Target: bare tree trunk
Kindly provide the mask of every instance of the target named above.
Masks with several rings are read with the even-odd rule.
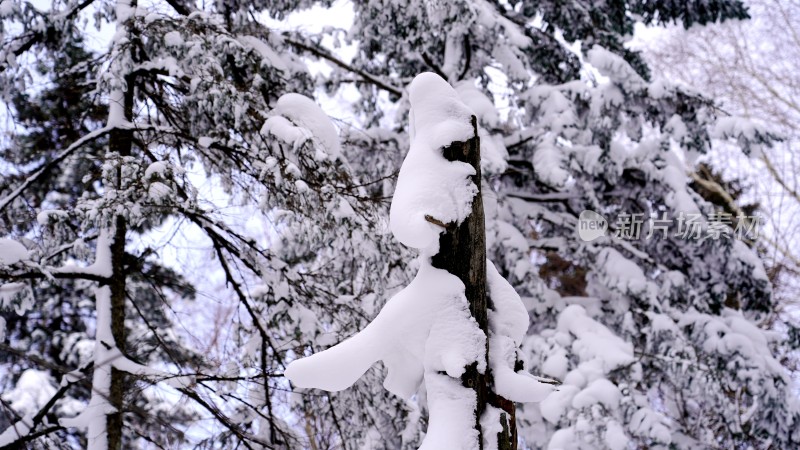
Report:
[[[493,382],[488,363],[488,310],[491,301],[487,296],[485,220],[481,194],[480,143],[477,130],[477,119],[472,115],[471,122],[475,135],[465,142],[454,142],[443,149],[443,155],[447,160],[465,162],[471,165],[475,170],[472,180],[479,190],[472,202],[472,212],[460,225],[447,228],[439,237],[439,251],[432,259],[432,266],[445,270],[458,277],[465,284],[465,292],[471,314],[487,337],[486,344],[486,374],[479,373],[476,362],[467,367],[461,379],[464,386],[475,390],[477,401],[475,428],[479,431],[479,447],[483,449],[483,440],[489,438],[483,436],[480,419],[489,404],[506,412],[501,415],[502,432],[497,435],[499,450],[516,450],[517,446],[516,430],[514,418],[514,403],[494,395],[492,387]]]

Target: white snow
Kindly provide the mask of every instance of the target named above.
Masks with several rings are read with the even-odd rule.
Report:
[[[37,223],[42,226],[45,226],[52,221],[54,221],[58,218],[67,219],[69,216],[67,212],[62,210],[58,210],[44,209],[37,214]]]
[[[528,313],[518,294],[505,278],[501,276],[492,262],[488,260],[486,268],[489,294],[492,304],[492,308],[489,312],[489,326],[492,333],[510,338],[515,347],[519,345],[527,332],[529,325]]]
[[[23,291],[27,286],[25,283],[17,282],[7,283],[0,285],[0,308],[6,308],[13,305],[13,301],[17,295]],[[21,314],[28,310],[20,305],[14,305],[17,309],[17,313]]]
[[[579,356],[581,361],[599,360],[602,364],[602,369],[607,372],[616,368],[634,361],[633,348],[631,343],[624,341],[604,326],[587,316],[585,309],[578,305],[569,305],[559,315],[557,329],[562,332],[567,333],[575,337],[572,346],[573,353]]]
[[[109,114],[107,122],[107,127],[112,128],[116,127],[121,128],[126,128],[129,123],[125,118],[124,105],[124,92],[120,89],[115,89],[110,92],[108,101],[109,103]]]
[[[598,70],[603,75],[609,78],[612,82],[620,85],[627,92],[634,92],[648,88],[647,83],[638,75],[630,65],[619,56],[597,45],[595,45],[587,54],[588,62]]]
[[[214,143],[214,139],[210,137],[206,136],[202,136],[197,141],[199,146],[204,148],[208,148]]]
[[[271,134],[286,143],[292,144],[295,149],[313,137],[309,130],[296,126],[286,118],[279,116],[274,116],[267,119],[261,130],[261,134]]]
[[[621,395],[620,391],[615,385],[605,378],[600,378],[592,382],[584,389],[580,392],[576,394],[572,401],[573,408],[584,408],[596,403],[601,403],[609,410],[614,410],[618,405]]]
[[[452,274],[432,266],[430,257],[438,251],[438,236],[442,228],[425,220],[427,214],[445,223],[459,223],[471,213],[471,202],[478,188],[467,178],[475,172],[468,164],[448,161],[442,156],[441,148],[455,141],[465,141],[475,134],[469,118],[473,114],[459,99],[457,94],[444,80],[433,74],[425,73],[416,77],[409,87],[411,107],[411,148],[402,166],[390,213],[391,229],[397,239],[405,245],[423,250],[417,274],[411,283],[388,301],[374,320],[359,333],[324,351],[293,361],[286,367],[285,376],[297,387],[339,391],[352,385],[378,360],[388,369],[383,387],[406,400],[417,392],[423,382],[431,418],[420,450],[452,448],[471,450],[479,448],[478,432],[475,428],[476,392],[462,385],[460,378],[469,364],[477,363],[478,372],[486,372],[486,337],[470,313],[462,281]],[[489,311],[490,361],[496,394],[513,401],[540,401],[553,391],[553,386],[541,382],[529,373],[514,371],[519,346],[528,329],[528,314],[520,296],[487,260],[487,281],[491,307]],[[301,135],[288,120],[275,115],[265,126],[266,130],[291,142]],[[491,409],[480,420],[493,422],[486,426],[490,442],[499,430],[499,411]],[[304,104],[308,101],[293,97],[293,103]],[[521,247],[525,247],[524,237],[512,236],[522,242]]]
[[[576,393],[580,390],[578,387],[571,385],[563,385],[556,391],[543,400],[539,405],[540,411],[544,419],[553,424],[557,424],[566,411]]]
[[[516,358],[517,347],[512,340],[504,336],[491,336],[490,341],[490,350],[489,355],[495,383],[495,392],[502,397],[517,402],[539,402],[543,400],[554,391],[553,386],[540,382],[532,375],[526,372],[515,372],[513,369]]]
[[[559,315],[557,329],[543,334],[552,347],[543,368],[548,375],[563,376],[563,383],[558,390],[544,399],[539,405],[540,415],[550,424],[562,426],[550,439],[547,448],[563,450],[583,447],[578,444],[582,430],[581,419],[575,420],[574,411],[604,411],[608,418],[605,422],[605,430],[602,435],[602,448],[625,450],[629,439],[621,425],[613,418],[621,409],[622,393],[620,388],[608,379],[608,373],[622,366],[635,363],[632,345],[619,337],[603,325],[588,316],[585,309],[579,305],[573,304],[566,307]],[[563,426],[562,421],[566,417],[574,426]],[[574,356],[577,361],[566,358],[568,353]]]
[[[467,364],[477,361],[481,371],[485,370],[482,357],[485,344],[485,337],[469,314],[463,284],[458,278],[445,271],[434,268],[425,258],[415,279],[404,289],[389,300],[375,319],[363,330],[354,336],[327,350],[292,362],[286,369],[286,376],[298,387],[338,391],[349,387],[374,363],[381,359],[388,370],[384,385],[390,392],[407,399],[416,392],[423,378],[423,372],[446,371],[451,377],[459,377]]]
[[[772,135],[779,134],[748,118],[732,116],[734,117],[721,117],[718,119],[710,133],[711,138],[723,140],[730,139],[735,139],[740,142],[747,152],[755,152],[750,156],[760,156],[762,146],[758,141]]]
[[[483,92],[476,87],[476,80],[471,79],[460,82],[456,85],[455,89],[458,94],[460,99],[477,117],[480,121],[491,127],[496,127],[500,125],[500,120],[498,112],[492,100]]]
[[[12,265],[25,260],[29,258],[29,252],[21,243],[7,238],[0,238],[0,265]]]
[[[151,199],[158,201],[169,197],[172,193],[171,188],[165,184],[158,181],[154,181],[148,188],[148,194]]]
[[[95,288],[96,326],[93,361],[92,393],[89,403],[81,413],[72,418],[60,418],[59,423],[63,426],[86,430],[88,438],[88,450],[105,450],[107,446],[106,416],[116,410],[109,402],[112,368],[134,374],[156,377],[164,377],[170,375],[133,362],[124,356],[116,345],[112,330],[111,289],[108,285]],[[89,273],[110,274],[112,269],[109,233],[108,229],[103,229],[98,237],[94,264],[84,270]],[[179,384],[188,381],[180,377],[172,381]]]
[[[740,240],[736,239],[733,243],[732,251],[733,257],[728,260],[730,265],[743,263],[749,266],[751,275],[754,279],[762,280],[766,282],[769,282],[763,262],[756,253],[751,250],[747,245]]]
[[[485,127],[492,129],[501,127],[501,122],[497,109],[491,99],[476,87],[476,80],[470,79],[458,83],[455,88],[462,102],[475,114],[478,119],[481,155],[481,170],[490,173],[500,173],[506,170],[507,166],[508,152],[504,144],[502,135],[491,134]]]
[[[33,422],[33,418],[34,414],[24,416],[21,420],[16,422],[6,429],[0,435],[0,446],[5,446],[17,441],[20,437],[28,435],[31,426]]]
[[[475,391],[462,386],[460,380],[441,374],[430,372],[425,377],[430,416],[426,435],[419,450],[441,450],[445,449],[474,450],[479,449],[478,432],[475,428],[475,416],[476,402]]]
[[[16,10],[15,6],[17,6],[14,2],[10,1],[0,1],[0,17],[5,17],[9,16]]]
[[[496,221],[497,227],[497,237],[502,243],[503,247],[507,250],[514,251],[519,255],[527,254],[529,250],[528,242],[524,235],[515,227],[507,222],[500,220]],[[523,275],[517,274],[520,279]],[[528,262],[527,260],[523,260],[524,262]]]
[[[558,145],[550,135],[542,144],[537,146],[533,156],[533,168],[537,175],[544,181],[550,185],[557,188],[563,188],[569,177],[569,173],[563,168],[564,162],[563,153],[558,147]]]
[[[262,134],[272,134],[281,140],[293,145],[295,149],[310,139],[316,151],[315,158],[319,160],[335,160],[341,157],[341,150],[337,131],[327,114],[311,99],[300,94],[288,93],[279,98],[274,109],[270,112],[271,116],[265,123],[262,129]]]
[[[663,127],[664,131],[669,133],[673,139],[679,142],[688,134],[688,130],[680,115],[676,114],[671,117]]]
[[[53,270],[53,272],[74,273],[80,273],[94,275],[104,277],[110,277],[112,274],[112,260],[110,248],[111,241],[108,230],[103,229],[98,236],[95,256],[95,260],[89,267],[80,267],[72,263],[68,263],[61,267]]]
[[[511,79],[518,80],[524,80],[530,77],[529,73],[526,69],[521,53],[507,46],[495,46],[492,53],[493,58],[501,65],[504,67],[506,72]]]
[[[548,356],[541,368],[543,374],[561,380],[566,376],[568,368],[568,361],[565,349],[558,349]]]
[[[61,426],[87,430],[88,442],[88,450],[106,450],[108,440],[106,427],[107,415],[114,412],[115,408],[106,400],[110,394],[112,362],[110,347],[116,349],[111,330],[111,311],[110,298],[111,292],[108,286],[95,288],[97,316],[97,322],[96,341],[94,353],[94,366],[92,382],[92,394],[88,405],[78,416],[71,418],[63,418],[59,420]],[[98,242],[98,252],[102,243]]]
[[[456,79],[458,70],[460,70],[460,66],[463,54],[463,30],[454,29],[446,33],[444,60],[441,69],[448,79],[452,80]]]
[[[482,171],[488,174],[498,174],[503,172],[507,169],[508,151],[504,143],[502,136],[498,134],[490,134],[484,127],[479,127],[479,133],[481,153],[481,167]]]
[[[260,54],[262,58],[268,62],[270,66],[275,68],[283,72],[288,72],[287,64],[281,56],[265,42],[253,36],[242,35],[238,37],[238,41],[252,48]]]
[[[45,405],[56,392],[53,381],[49,374],[45,372],[33,369],[28,369],[22,372],[13,389],[7,392],[2,395],[3,400],[9,403],[14,410],[21,415],[33,415],[37,413],[41,407]]]
[[[164,42],[166,46],[171,47],[177,47],[183,45],[184,41],[179,31],[170,31],[164,35]]]
[[[479,189],[468,179],[476,173],[470,165],[462,162],[450,162],[443,157],[441,149],[454,142],[467,140],[475,134],[469,118],[474,114],[462,103],[454,89],[444,80],[432,73],[424,73],[417,76],[409,86],[409,96],[411,105],[410,120],[411,147],[401,167],[390,211],[390,224],[392,232],[401,243],[413,248],[426,249],[438,243],[438,237],[442,228],[427,221],[424,216],[430,216],[443,223],[460,223],[470,214],[472,199]]]
[[[615,249],[607,247],[601,250],[597,258],[597,263],[601,269],[600,271],[605,282],[605,285],[617,289],[622,292],[640,293],[645,292],[650,288],[645,277],[644,273],[640,267],[625,257]]]
[[[672,189],[673,193],[668,196],[665,203],[675,211],[690,214],[700,213],[700,211],[698,207],[687,190],[688,181],[687,170],[687,166],[674,151],[663,152],[664,158],[668,164],[662,169],[657,172],[657,176]]]
[[[166,161],[156,161],[147,166],[144,175],[144,179],[147,180],[152,179],[153,175],[157,175],[164,178],[169,166]]]
[[[606,429],[604,439],[606,444],[610,450],[626,450],[628,447],[628,442],[629,440],[620,424],[613,420],[609,420],[606,424]]]
[[[631,433],[639,436],[648,437],[664,444],[670,444],[672,440],[671,433],[667,425],[665,425],[666,419],[648,407],[639,408],[631,417],[630,422]]]
[[[483,450],[498,450],[498,442],[496,438],[497,434],[502,432],[501,415],[503,411],[488,404],[482,416],[480,421],[483,437]]]
[[[519,296],[513,288],[499,273],[491,262],[487,260],[487,275],[489,296],[493,305],[489,312],[490,346],[489,358],[495,381],[495,390],[497,394],[507,399],[518,402],[536,402],[542,400],[554,390],[552,386],[538,381],[535,377],[525,372],[517,372],[513,370],[516,360],[517,350],[529,326],[528,314]]]

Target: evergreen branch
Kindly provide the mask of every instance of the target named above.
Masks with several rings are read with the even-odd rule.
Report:
[[[76,242],[72,242],[58,247],[54,252],[48,255],[43,257],[41,261],[43,262],[54,258],[72,249],[76,246]],[[81,238],[83,242],[91,241],[96,239],[100,235],[97,233],[93,233],[88,235]]]
[[[55,28],[54,23],[49,23],[47,26],[37,27],[37,29],[29,34],[28,38],[16,48],[12,51],[13,55],[17,57],[29,50],[35,45],[44,41],[47,37],[49,32]],[[95,0],[85,0],[69,10],[60,12],[52,13],[50,19],[54,18],[60,20],[65,20],[72,19],[84,9],[93,3]],[[0,64],[0,74],[6,70],[7,66],[3,60],[4,64]]]
[[[34,354],[30,354],[23,350],[13,347],[0,341],[0,350],[30,361],[42,367],[58,372],[66,374],[72,371],[70,368],[48,361],[41,357]]]
[[[580,198],[580,196],[574,193],[558,193],[560,192],[543,194],[530,194],[518,192],[508,192],[506,196],[532,202],[565,202],[572,199]]]
[[[15,450],[21,448],[23,444],[27,443],[51,433],[69,428],[61,425],[52,426],[35,432],[30,432],[37,428],[58,400],[62,398],[71,387],[77,384],[84,385],[92,389],[95,394],[103,395],[106,400],[110,399],[101,392],[94,391],[87,373],[95,362],[90,362],[80,369],[76,370],[47,361],[40,357],[2,343],[0,343],[0,350],[2,350],[33,362],[63,375],[65,380],[58,390],[32,418],[30,424],[25,424],[28,428],[28,433],[20,436],[14,441],[0,448],[0,450]],[[175,433],[179,431],[168,423],[152,415],[142,408],[129,404],[127,409],[136,413],[143,417],[153,417],[161,426],[172,429]],[[141,379],[153,385],[166,379],[188,376],[180,373],[179,375],[161,377],[152,380],[145,377]],[[117,356],[100,364],[114,364],[114,359],[124,356],[121,353]],[[179,391],[188,390],[180,387]],[[211,380],[216,377],[207,377]],[[25,419],[20,418],[17,422]],[[14,414],[18,416],[13,410]]]
[[[285,41],[294,46],[300,49],[310,53],[317,57],[325,59],[337,66],[351,72],[361,76],[363,80],[368,82],[376,86],[397,96],[402,96],[402,90],[385,82],[374,76],[343,61],[322,48],[304,43],[292,38],[284,37]]]
[[[504,144],[507,150],[510,150],[514,148],[520,147],[533,140],[534,136],[532,135],[514,141],[510,141],[508,137],[504,140]],[[522,134],[521,133],[515,133],[515,135]]]
[[[52,160],[44,164],[34,173],[26,178],[24,182],[4,198],[0,200],[0,211],[3,211],[11,202],[22,194],[26,189],[46,175],[74,152],[83,146],[101,137],[115,129],[115,127],[107,126],[90,132],[74,142],[68,147],[61,152]]]
[[[353,184],[341,187],[344,190],[352,190],[364,187],[371,185],[391,179],[396,179],[399,174],[399,169],[389,174],[370,181],[359,184]]]
[[[108,283],[109,277],[104,276],[83,271],[71,272],[67,271],[39,272],[29,271],[31,272],[4,273],[0,273],[0,280],[7,280],[11,281],[20,280],[49,279],[79,279],[101,283]]]
[[[64,429],[66,428],[60,425],[55,425],[35,432],[22,435],[23,436],[18,435],[19,439],[1,447],[0,450],[19,450],[25,448],[24,444],[25,444],[41,437]]]

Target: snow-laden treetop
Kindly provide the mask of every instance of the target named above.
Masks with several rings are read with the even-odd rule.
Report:
[[[408,89],[411,106],[410,125],[411,146],[400,170],[398,180],[391,207],[390,220],[392,233],[403,244],[413,248],[429,249],[428,254],[435,254],[438,249],[438,237],[443,228],[426,220],[427,215],[443,223],[460,223],[470,214],[473,198],[479,190],[469,178],[476,172],[468,163],[447,161],[442,154],[441,148],[458,141],[466,141],[475,135],[470,119],[474,114],[460,99],[457,93],[444,79],[433,73],[423,73],[414,78]]]
[[[286,370],[287,377],[298,387],[313,387],[336,391],[350,387],[375,361],[382,360],[389,370],[384,386],[399,396],[408,398],[416,392],[423,378],[423,370],[445,371],[454,378],[460,376],[468,364],[478,361],[481,371],[485,370],[485,336],[470,316],[462,282],[455,276],[431,266],[429,258],[438,251],[438,235],[445,229],[427,221],[425,217],[430,216],[444,223],[461,222],[471,213],[472,200],[479,190],[469,178],[475,171],[468,163],[447,161],[442,154],[442,148],[452,142],[466,141],[475,135],[470,119],[473,113],[459,99],[454,89],[444,80],[432,73],[422,73],[410,85],[412,143],[401,169],[390,213],[391,229],[399,241],[411,247],[424,250],[421,268],[412,283],[389,300],[380,313],[363,331],[328,350],[294,362]]]

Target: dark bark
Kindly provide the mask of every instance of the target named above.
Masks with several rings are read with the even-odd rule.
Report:
[[[492,388],[493,383],[488,365],[488,311],[492,301],[487,297],[485,223],[485,219],[481,194],[480,145],[477,129],[477,118],[472,115],[471,122],[474,132],[473,137],[465,142],[454,142],[443,149],[443,155],[447,160],[465,162],[471,165],[476,171],[471,180],[478,188],[478,193],[473,200],[471,213],[459,226],[446,226],[439,239],[440,250],[432,259],[432,266],[445,270],[458,277],[465,284],[465,293],[472,316],[487,337],[486,352],[486,372],[482,374],[477,370],[477,362],[468,366],[461,379],[464,386],[475,390],[477,401],[475,428],[479,431],[479,447],[483,448],[483,434],[480,424],[480,418],[489,404],[506,412],[501,419],[502,432],[497,435],[499,449],[508,450],[517,450],[513,403],[495,395]]]
[[[127,229],[127,224],[124,216],[117,216],[115,220],[114,238],[111,244],[112,268],[112,274],[109,284],[111,292],[111,331],[117,347],[124,356],[126,351],[125,306],[126,292],[125,241]],[[122,446],[124,405],[127,379],[126,373],[112,368],[109,401],[117,411],[107,416],[108,450],[121,450]],[[123,157],[130,156],[133,143],[133,131],[129,129],[115,129],[110,132],[109,141],[109,150]],[[133,92],[134,80],[132,75],[127,78],[127,89],[124,95],[124,113],[126,120],[131,121],[133,114]],[[120,166],[117,173],[117,189],[122,189],[123,180]]]

